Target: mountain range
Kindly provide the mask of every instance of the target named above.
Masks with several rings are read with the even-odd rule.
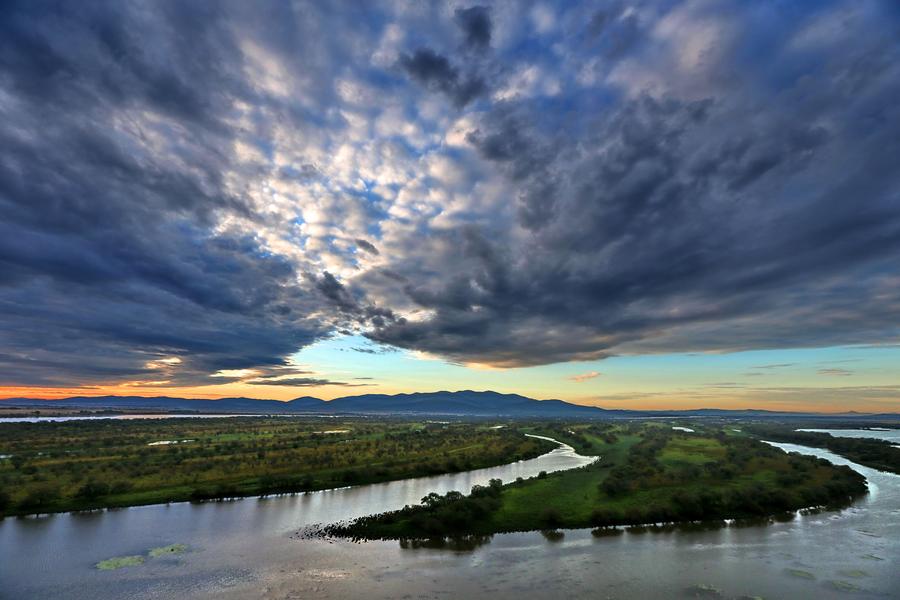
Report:
[[[523,418],[539,417],[560,418],[594,418],[598,419],[648,417],[792,417],[797,416],[827,418],[898,419],[897,413],[873,415],[857,413],[830,414],[747,410],[708,409],[658,411],[611,409],[580,405],[558,400],[538,400],[515,394],[503,394],[491,391],[466,391],[441,391],[390,395],[384,394],[368,394],[341,397],[328,401],[306,396],[287,401],[253,399],[249,398],[191,399],[172,397],[109,396],[89,397],[79,396],[55,400],[24,398],[0,399],[0,406],[45,409],[59,408],[99,410],[144,410],[177,412],[246,414],[385,415],[417,415],[467,417],[500,417]]]

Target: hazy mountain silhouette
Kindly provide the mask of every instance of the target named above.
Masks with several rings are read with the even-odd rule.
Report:
[[[88,397],[73,397],[57,400],[22,398],[0,399],[0,406],[19,406],[37,409],[67,408],[184,411],[203,413],[295,414],[350,414],[463,416],[533,417],[625,418],[647,416],[707,416],[711,417],[826,416],[818,413],[794,413],[759,410],[729,410],[712,408],[676,411],[651,411],[612,409],[580,405],[558,400],[538,400],[515,394],[503,394],[491,391],[442,391],[391,395],[383,394],[368,394],[340,397],[328,402],[308,395],[288,401],[266,400],[248,398],[196,399],[168,397],[112,396]],[[844,413],[827,417],[883,417],[896,418],[897,414],[869,415]]]

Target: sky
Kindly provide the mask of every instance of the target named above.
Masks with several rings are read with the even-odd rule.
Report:
[[[283,398],[483,388],[616,408],[756,408],[828,411],[900,411],[900,5],[890,0],[650,0],[587,2],[107,1],[10,3],[0,16],[0,398],[113,394]]]

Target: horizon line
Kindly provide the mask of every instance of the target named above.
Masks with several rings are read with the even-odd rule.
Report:
[[[492,393],[500,395],[516,395],[536,402],[557,401],[576,406],[611,411],[648,412],[685,412],[711,410],[734,412],[763,412],[781,414],[836,415],[894,415],[900,417],[900,412],[866,412],[851,410],[830,412],[801,410],[776,410],[757,408],[720,408],[713,406],[703,406],[695,408],[662,409],[644,408],[607,408],[598,405],[582,404],[556,398],[535,398],[517,393],[508,393],[485,390],[464,389],[455,391],[447,390],[409,392],[399,392],[395,394],[378,393],[349,395],[330,399],[319,398],[315,396],[299,396],[295,398],[283,400],[271,398],[257,398],[245,396],[228,396],[195,398],[180,396],[152,395],[137,394],[131,395],[121,395],[117,394],[77,395],[59,398],[49,398],[18,396],[0,398],[0,402],[23,400],[46,402],[62,402],[76,398],[128,398],[167,399],[191,401],[216,401],[238,399],[255,401],[289,403],[300,398],[310,398],[327,403],[343,398],[351,398],[367,395],[374,395],[391,397],[403,395],[448,393],[452,394],[468,392],[477,393]]]

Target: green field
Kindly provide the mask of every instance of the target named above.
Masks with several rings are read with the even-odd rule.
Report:
[[[391,420],[240,417],[234,418],[109,420],[0,424],[0,512],[12,515],[304,491],[377,482],[480,468],[536,456],[555,448],[554,443],[527,437],[514,429],[491,429],[484,424]]]
[[[531,430],[568,442],[581,452],[601,456],[599,462],[576,470],[559,472],[502,486],[497,482],[466,497],[454,493],[442,498],[430,498],[426,504],[376,516],[328,529],[327,534],[364,538],[419,538],[466,535],[484,535],[500,532],[672,522],[751,518],[773,515],[810,506],[847,504],[851,498],[866,493],[865,479],[846,467],[837,467],[817,458],[786,453],[748,437],[727,435],[724,431],[712,428],[699,429],[696,433],[674,431],[667,425],[655,423],[632,424],[579,424],[536,427]]]

